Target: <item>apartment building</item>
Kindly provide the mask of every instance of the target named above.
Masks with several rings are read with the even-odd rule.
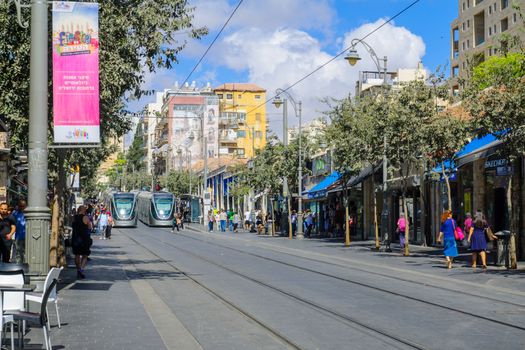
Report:
[[[521,9],[525,9],[525,0],[458,0],[458,18],[453,21],[451,25],[451,77],[463,77],[470,61],[474,64],[482,62],[490,56],[497,54],[499,45],[498,39],[502,34],[507,33],[518,34],[524,38],[523,23],[518,11],[513,5],[518,5]],[[453,93],[457,94],[459,87],[456,80],[452,86]]]
[[[242,83],[227,83],[213,89],[219,101],[219,156],[231,155],[240,158],[251,158],[254,154],[256,149],[262,149],[266,144],[266,110],[265,106],[266,96],[266,90],[254,84]]]
[[[156,145],[155,138],[155,131],[158,118],[159,120],[160,113],[162,109],[162,105],[164,93],[162,92],[156,92],[156,101],[152,103],[147,104],[144,112],[143,121],[143,129],[144,161],[146,170],[148,174],[153,174],[153,153],[155,149]]]
[[[205,148],[207,149],[207,158],[217,158],[219,152],[218,141],[218,131],[219,101],[208,83],[204,88],[197,88],[194,81],[191,85],[187,84],[180,88],[176,83],[174,88],[164,92],[161,111],[155,129],[155,142],[156,148],[152,157],[156,160],[157,174],[163,174],[175,169],[185,170],[194,165],[197,160],[202,160]]]

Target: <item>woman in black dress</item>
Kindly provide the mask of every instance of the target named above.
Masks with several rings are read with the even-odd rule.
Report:
[[[92,244],[92,240],[90,236],[90,232],[92,228],[92,225],[86,213],[86,206],[80,206],[77,211],[72,224],[73,233],[72,234],[72,249],[75,256],[75,263],[77,270],[77,278],[83,279],[85,276],[83,272],[87,262],[88,257],[91,253],[90,248]]]

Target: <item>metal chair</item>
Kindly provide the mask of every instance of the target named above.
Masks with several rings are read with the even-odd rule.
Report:
[[[27,302],[28,301],[42,304],[44,293],[52,282],[54,280],[58,280],[60,274],[63,268],[64,267],[58,268],[53,268],[49,271],[45,281],[42,293],[27,293],[25,297]],[[55,307],[57,318],[58,327],[61,328],[60,318],[59,313],[57,292],[55,287],[51,292],[49,296],[48,302],[53,302],[55,305]],[[48,317],[48,326],[50,329],[49,321]]]
[[[46,350],[51,350],[52,348],[50,336],[50,329],[48,327],[47,302],[54,288],[55,288],[58,282],[55,278],[50,284],[43,294],[41,306],[40,313],[31,312],[25,311],[14,311],[9,314],[12,316],[15,322],[23,321],[32,324],[42,327],[44,333],[44,337],[46,344]]]
[[[3,341],[3,329],[5,324],[11,323],[10,329],[11,341],[11,349],[14,349],[14,319],[12,315],[8,314],[4,314],[3,309],[2,307],[1,311],[0,322],[0,342]],[[0,292],[0,306],[4,305],[3,304],[3,293]]]

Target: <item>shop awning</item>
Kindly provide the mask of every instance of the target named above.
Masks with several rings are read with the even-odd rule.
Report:
[[[475,139],[468,144],[456,155],[457,159],[457,167],[461,166],[474,161],[481,158],[485,158],[495,153],[496,147],[503,143],[493,135],[491,134]]]
[[[323,180],[315,186],[308,191],[307,194],[308,199],[312,199],[325,197],[327,192],[327,188],[338,180],[339,180],[340,176],[338,172],[334,172],[328,176]]]
[[[455,171],[459,167],[474,161],[478,159],[487,157],[495,152],[495,147],[501,144],[503,142],[495,137],[497,136],[490,134],[473,140],[462,148],[459,152],[457,152],[453,160],[448,160],[444,162],[445,169]],[[438,164],[431,172],[442,173],[442,165]]]

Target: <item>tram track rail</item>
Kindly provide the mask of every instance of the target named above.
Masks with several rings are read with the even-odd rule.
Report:
[[[247,255],[301,270],[348,283],[369,289],[389,294],[398,297],[428,305],[449,311],[472,317],[489,322],[523,331],[525,331],[525,327],[510,323],[456,308],[416,297],[411,296],[396,292],[366,283],[342,277],[308,268],[276,259],[230,247],[195,238],[184,234],[179,234],[185,237],[199,241]],[[486,297],[489,300],[507,304],[514,306],[523,307],[523,305],[499,300],[494,298]],[[427,286],[433,288],[437,288],[420,282],[416,282],[409,280],[405,280],[408,282]],[[456,290],[444,288],[439,288],[456,293]],[[388,277],[390,276],[380,274],[383,277]],[[176,247],[170,243],[165,242],[171,246]],[[332,265],[340,266],[341,265],[329,263]],[[323,262],[322,260],[316,260],[314,261]],[[397,278],[389,277],[396,280]],[[289,254],[295,256],[297,255]],[[307,260],[311,259],[305,258]]]
[[[374,275],[392,280],[405,282],[420,286],[441,290],[448,292],[457,293],[462,291],[459,290],[440,286],[397,276],[393,276],[378,272],[360,268],[327,261],[310,257],[306,257],[300,255],[273,249],[268,249],[268,251],[289,256],[300,259],[325,264],[323,265],[333,266],[345,269]],[[240,249],[231,247],[206,240],[201,239],[182,233],[177,233],[181,236],[215,246],[256,257],[266,260],[282,264],[329,277],[345,280],[345,279],[338,276],[334,276],[330,274],[296,265],[255,253],[248,252]],[[478,298],[493,302],[504,304],[521,308],[525,308],[525,304],[517,303],[479,294],[475,294],[476,298]],[[354,282],[349,280],[346,282]]]
[[[230,268],[220,263],[178,246],[163,240],[157,240],[158,242],[169,246],[173,248],[226,271],[237,276],[278,293],[290,299],[307,306],[358,331],[378,340],[383,342],[388,346],[393,346],[397,348],[409,348],[422,350],[426,350],[429,348],[410,340],[402,338],[388,331],[384,330],[332,309],[324,306],[291,292],[262,281]],[[136,244],[193,282],[224,303],[237,311],[244,316],[258,324],[291,348],[296,349],[302,348],[280,332],[265,323],[249,312],[234,303],[193,277],[162,257],[140,242],[126,234],[127,237]]]

